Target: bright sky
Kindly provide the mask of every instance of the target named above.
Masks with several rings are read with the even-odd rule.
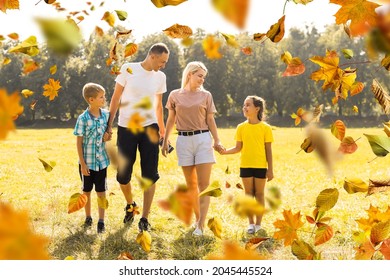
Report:
[[[285,0],[251,0],[250,10],[246,22],[246,28],[242,30],[224,19],[220,13],[216,11],[211,4],[211,0],[189,0],[177,6],[169,6],[162,8],[156,8],[150,0],[104,0],[104,7],[98,7],[103,0],[90,0],[96,6],[96,10],[92,12],[88,11],[91,7],[86,4],[87,0],[58,0],[63,8],[67,8],[66,12],[58,13],[52,6],[47,4],[42,0],[39,4],[35,5],[39,0],[20,0],[20,10],[7,10],[6,14],[0,11],[0,35],[5,36],[13,32],[19,33],[21,41],[32,35],[41,38],[40,31],[34,20],[35,17],[65,17],[69,11],[76,11],[87,10],[90,14],[84,21],[79,24],[84,36],[88,38],[96,25],[106,30],[110,29],[108,24],[101,19],[105,11],[124,10],[128,12],[128,17],[126,21],[120,21],[116,18],[116,23],[133,30],[136,41],[141,41],[143,36],[161,31],[176,23],[189,26],[194,30],[201,28],[211,33],[217,31],[232,34],[236,34],[243,31],[247,31],[251,34],[256,33],[265,33],[272,24],[276,23],[282,15]],[[334,15],[341,6],[330,4],[328,0],[315,0],[307,5],[297,4],[292,2],[287,3],[285,25],[287,30],[293,27],[303,28],[307,25],[314,24],[321,32],[326,24],[331,24],[335,22]]]

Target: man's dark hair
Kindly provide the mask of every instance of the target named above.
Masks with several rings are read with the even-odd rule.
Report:
[[[149,54],[153,54],[160,55],[163,53],[165,53],[169,54],[169,50],[165,43],[157,43],[153,45],[152,45],[150,49],[149,50]]]

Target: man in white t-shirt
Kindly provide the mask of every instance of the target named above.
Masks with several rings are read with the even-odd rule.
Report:
[[[158,168],[158,159],[159,153],[158,138],[163,138],[165,134],[165,129],[163,117],[162,95],[167,91],[166,84],[166,75],[159,70],[164,68],[169,58],[169,51],[166,45],[162,43],[157,43],[150,48],[147,56],[142,62],[126,63],[120,68],[120,73],[115,80],[116,84],[110,104],[110,117],[107,131],[112,134],[112,125],[119,107],[118,130],[117,144],[119,153],[126,158],[126,163],[117,174],[117,178],[127,203],[125,211],[124,223],[131,224],[134,220],[134,208],[136,204],[133,200],[130,181],[136,156],[137,147],[140,153],[141,176],[150,180],[153,182],[152,186],[145,190],[143,203],[142,216],[138,225],[140,231],[150,230],[150,225],[147,218],[149,214],[155,191],[155,182],[159,179]],[[130,124],[138,121],[142,121],[142,128],[135,128]],[[153,140],[151,136],[154,132],[158,137]]]

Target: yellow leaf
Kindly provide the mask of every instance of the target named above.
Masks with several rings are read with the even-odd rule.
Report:
[[[368,188],[368,186],[365,182],[360,179],[349,179],[345,178],[344,181],[344,189],[350,194],[352,194],[358,192],[367,192]]]
[[[97,198],[98,207],[102,209],[107,209],[109,205],[109,203],[106,197],[104,196],[100,197],[99,195]]]
[[[224,34],[226,33],[221,33],[229,46],[231,46],[235,48],[239,47],[239,45],[237,41],[236,40],[234,35]]]
[[[187,1],[188,0],[151,0],[151,1],[157,8],[161,8],[170,5],[175,6]]]
[[[141,116],[138,112],[135,112],[130,118],[127,128],[131,130],[133,134],[137,134],[138,132],[142,132],[144,131],[144,127],[143,124],[145,120],[145,118]]]
[[[212,217],[214,218],[209,219],[207,224],[209,228],[214,234],[217,237],[221,239],[222,226],[222,222],[220,218],[216,217]]]
[[[119,10],[115,10],[116,13],[119,19],[119,20],[123,21],[127,19],[128,15],[129,14],[125,11]]]
[[[284,38],[285,29],[284,25],[285,15],[283,15],[278,21],[276,24],[272,25],[268,31],[267,31],[266,35],[272,42],[276,43],[282,40],[283,36]]]
[[[39,52],[37,40],[35,36],[30,36],[30,37],[26,39],[26,40],[14,47],[9,49],[8,52],[12,53],[13,52],[17,53],[18,52],[26,54],[30,56],[34,56],[38,54]]]
[[[6,57],[5,57],[2,64],[5,65],[9,64],[11,61],[11,59]]]
[[[243,218],[248,216],[255,215],[255,216],[262,215],[265,211],[264,206],[262,205],[251,196],[247,195],[240,195],[235,197],[233,204],[233,208],[235,213],[239,216]]]
[[[322,191],[321,191],[316,200],[316,206],[320,212],[324,212],[329,210],[334,207],[334,206],[337,202],[339,195],[339,191],[335,188],[329,188]]]
[[[82,39],[82,35],[80,30],[77,24],[71,19],[66,20],[60,19],[51,19],[39,18],[35,20],[37,21],[46,39],[47,45],[54,52],[58,54],[62,54],[67,55],[71,53],[74,49],[78,47]]]
[[[72,256],[68,256],[63,259],[65,260],[74,260],[76,259]]]
[[[215,255],[209,255],[205,258],[211,260],[262,260],[267,259],[256,252],[257,251],[251,250],[247,250],[241,247],[236,243],[231,241],[225,241],[223,245],[223,253],[221,256]]]
[[[50,67],[50,72],[53,76],[57,71],[57,65],[54,65]]]
[[[297,239],[292,242],[291,246],[291,250],[293,254],[294,255],[300,260],[316,260],[320,259],[320,255],[307,243],[305,241],[299,240]]]
[[[212,35],[208,35],[202,42],[202,46],[205,53],[208,59],[219,59],[223,56],[222,55],[219,51],[219,50],[221,43],[220,41],[216,40],[215,39]]]
[[[68,204],[68,214],[75,212],[83,208],[86,204],[88,200],[88,198],[85,194],[75,193],[70,198]]]
[[[48,82],[48,84],[46,84],[43,86],[44,90],[43,95],[50,98],[49,99],[50,101],[54,100],[58,95],[58,90],[63,87],[61,86],[60,85],[60,81],[58,80],[55,81],[54,79],[50,78]]]
[[[183,39],[187,38],[193,34],[193,32],[191,28],[185,25],[175,24],[164,30],[163,31],[166,35],[172,38],[178,38]]]
[[[292,56],[290,52],[289,51],[285,51],[281,56],[281,60],[288,65],[290,62],[291,64],[292,58]]]
[[[47,172],[51,172],[55,166],[56,164],[55,162],[51,161],[49,163],[39,158],[38,158],[41,163],[43,164],[44,168]]]
[[[218,197],[222,195],[222,192],[221,187],[219,181],[213,181],[211,185],[210,185],[204,190],[200,193],[199,192],[199,197],[204,196],[209,196]]]
[[[104,35],[104,33],[103,29],[97,26],[95,28],[95,32],[99,37],[100,35],[100,37]]]
[[[143,191],[145,191],[149,189],[154,183],[152,180],[147,178],[141,177],[137,175],[136,176],[136,177],[140,186]]]
[[[389,220],[390,218],[390,207],[388,207],[386,212],[381,212],[378,208],[373,206],[370,203],[370,208],[365,211],[369,214],[367,219],[361,218],[357,220],[356,221],[361,229],[363,229],[365,232],[370,233],[373,226],[378,223],[381,222],[385,222]]]
[[[133,55],[137,52],[138,48],[137,44],[133,43],[130,43],[125,46],[125,58]]]
[[[142,249],[146,252],[150,252],[152,239],[150,233],[147,231],[143,231],[139,233],[136,238],[136,242],[141,245]]]
[[[212,4],[218,12],[220,12],[225,19],[234,24],[239,28],[242,29],[245,27],[245,24],[247,16],[249,9],[249,0],[212,0]]]
[[[389,54],[387,55],[382,59],[381,64],[386,70],[390,71],[390,56]]]
[[[384,222],[379,222],[373,226],[371,230],[370,239],[374,246],[378,245],[378,244],[386,239],[390,238],[390,219]]]
[[[114,27],[115,23],[115,18],[113,14],[107,11],[106,11],[103,16],[101,20],[107,21],[106,22],[110,25],[108,26]]]
[[[157,144],[159,142],[160,138],[160,134],[158,132],[156,128],[149,126],[146,129],[146,134],[148,138],[152,143]]]
[[[28,212],[14,209],[11,204],[0,200],[0,234],[1,238],[0,247],[0,260],[46,260],[51,259],[47,249],[50,241],[47,237],[35,233],[34,229],[31,225]]]
[[[32,95],[34,94],[34,92],[28,89],[23,89],[21,92],[22,95],[26,98],[27,98]]]
[[[338,74],[339,57],[338,57],[336,52],[332,51],[330,53],[328,50],[325,57],[315,56],[309,59],[313,62],[317,64],[321,67],[320,69],[312,73],[310,77],[312,80],[317,81],[324,80],[323,84],[322,89],[325,90],[329,88],[333,85],[335,77],[336,79]]]

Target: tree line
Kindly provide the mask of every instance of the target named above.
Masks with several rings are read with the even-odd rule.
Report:
[[[246,95],[257,95],[266,99],[268,116],[286,118],[291,126],[294,120],[287,117],[301,108],[309,110],[322,103],[326,109],[324,114],[339,116],[379,116],[382,112],[369,88],[374,77],[384,85],[388,84],[388,72],[380,65],[380,61],[370,61],[367,55],[364,38],[350,39],[338,25],[330,25],[321,33],[314,27],[308,26],[303,30],[293,28],[278,45],[268,41],[261,43],[253,40],[253,36],[246,32],[234,36],[240,47],[235,48],[225,43],[220,33],[212,34],[222,40],[221,48],[222,58],[213,60],[207,58],[201,45],[207,33],[199,28],[192,36],[193,42],[188,48],[183,46],[175,39],[171,39],[163,33],[147,35],[138,45],[138,51],[125,61],[140,61],[144,59],[150,46],[157,42],[165,42],[171,51],[168,65],[162,70],[167,76],[167,85],[168,91],[163,97],[164,105],[170,91],[180,87],[182,71],[187,63],[195,60],[204,62],[209,71],[204,87],[212,93],[218,112],[216,116],[220,124],[227,124],[229,119],[242,118],[241,107]],[[88,82],[97,82],[106,88],[108,102],[113,94],[115,75],[110,73],[111,66],[107,66],[106,62],[114,42],[114,29],[102,35],[92,34],[88,40],[84,40],[80,46],[69,55],[57,55],[44,46],[40,47],[40,52],[34,59],[40,68],[28,74],[23,74],[22,69],[26,55],[6,52],[20,41],[4,41],[0,53],[0,62],[5,56],[11,59],[10,63],[0,66],[0,88],[5,88],[9,93],[28,89],[34,92],[32,96],[21,99],[25,109],[23,115],[18,118],[17,123],[32,123],[38,119],[49,119],[64,120],[75,119],[87,106],[81,95],[82,86]],[[348,65],[352,68],[357,68],[357,80],[364,82],[365,89],[358,95],[339,100],[337,104],[331,104],[334,93],[329,90],[324,92],[321,88],[323,82],[317,83],[309,78],[319,67],[308,59],[314,56],[325,56],[326,50],[336,50],[340,57],[340,65]],[[286,67],[280,57],[287,50],[295,57],[300,57],[307,68],[302,75],[291,77],[281,77]],[[57,98],[52,101],[42,95],[43,89],[49,78],[59,80],[62,87]],[[351,49],[354,54],[353,59],[344,59],[341,49]],[[250,55],[242,53],[241,47],[249,47],[253,50]],[[57,65],[57,72],[50,75],[50,69],[53,65]],[[120,56],[118,64],[125,62],[124,58]],[[35,107],[30,106],[32,100],[36,100]],[[122,40],[131,41],[132,37]],[[359,111],[353,110],[354,105]]]

